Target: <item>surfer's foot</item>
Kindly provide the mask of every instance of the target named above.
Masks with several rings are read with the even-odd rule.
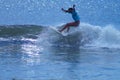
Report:
[[[57,30],[60,32],[62,32],[62,30]]]

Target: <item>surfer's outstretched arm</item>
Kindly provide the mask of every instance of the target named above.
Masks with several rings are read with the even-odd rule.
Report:
[[[69,10],[65,10],[64,8],[60,9],[64,12],[71,13],[74,9],[75,11],[75,5],[72,6],[74,7],[67,9]]]
[[[69,11],[62,8],[61,10],[64,12],[69,12]]]
[[[74,3],[73,8],[74,10],[76,5]]]

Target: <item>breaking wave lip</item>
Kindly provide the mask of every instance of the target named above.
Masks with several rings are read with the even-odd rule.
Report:
[[[110,48],[120,48],[120,36],[119,38],[120,34],[120,31],[116,29],[114,25],[107,25],[103,27],[99,26],[90,25],[90,24],[83,23],[81,27],[81,29],[85,32],[83,33],[87,34],[87,37],[91,37],[88,39],[90,39],[90,43],[86,44],[86,46],[93,46],[97,47]]]

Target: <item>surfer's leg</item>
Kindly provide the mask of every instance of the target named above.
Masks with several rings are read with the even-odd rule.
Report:
[[[79,24],[79,22],[70,22],[72,23],[68,23],[59,31],[61,32],[66,29],[67,29],[67,33],[69,31],[70,27],[74,26],[78,26]]]
[[[69,32],[70,28],[69,26],[67,29],[67,32]]]
[[[70,23],[67,23],[60,31],[61,32],[68,28],[69,31]]]
[[[80,22],[78,21],[74,22],[72,22],[68,24],[69,28],[68,26],[67,31],[68,33],[70,29],[70,27],[75,27],[79,26]]]

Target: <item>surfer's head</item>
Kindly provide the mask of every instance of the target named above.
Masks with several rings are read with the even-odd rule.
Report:
[[[74,11],[74,8],[68,8],[68,12],[71,13]]]

